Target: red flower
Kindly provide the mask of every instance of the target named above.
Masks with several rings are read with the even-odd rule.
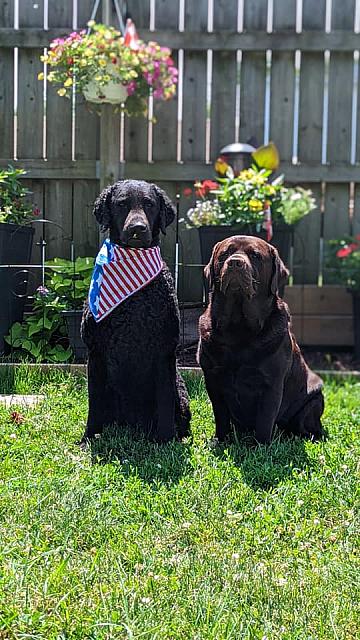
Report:
[[[117,63],[117,58],[115,57],[111,59],[111,61],[114,65],[115,64]]]
[[[351,245],[346,245],[348,246],[344,247],[338,251],[336,253],[336,257],[339,258],[345,258],[350,255],[353,251],[353,248],[355,248]],[[357,247],[357,245],[354,246]]]
[[[37,217],[40,216],[41,213],[39,208],[37,206],[35,209],[34,207],[33,214],[33,215]]]
[[[215,190],[219,188],[219,186],[217,182],[210,180],[205,180],[201,183],[196,183],[196,195],[199,197],[204,198],[211,190]]]
[[[183,189],[183,195],[186,197],[191,197],[193,193],[192,189],[189,187]]]

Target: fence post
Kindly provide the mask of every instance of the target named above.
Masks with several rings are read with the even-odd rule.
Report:
[[[115,112],[113,105],[109,104],[101,104],[100,129],[100,188],[101,190],[108,185],[117,181],[120,176],[120,114]],[[111,0],[102,0],[102,22],[109,25],[111,14]]]

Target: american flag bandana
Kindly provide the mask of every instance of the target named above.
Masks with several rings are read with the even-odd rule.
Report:
[[[144,287],[158,275],[163,267],[163,263],[160,252],[160,248],[156,246],[148,249],[123,248],[106,238],[96,258],[89,291],[89,306],[95,320],[99,322],[109,314],[123,301]]]

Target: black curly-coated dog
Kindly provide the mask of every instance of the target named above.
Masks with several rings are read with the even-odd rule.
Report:
[[[177,369],[176,354],[179,338],[179,311],[171,274],[165,263],[160,272],[149,284],[126,299],[100,322],[96,323],[87,303],[84,310],[81,329],[81,335],[89,350],[88,377],[89,410],[86,428],[82,442],[102,432],[104,426],[114,423],[141,427],[150,438],[160,442],[188,435],[190,419],[189,401],[185,385]],[[156,185],[142,181],[124,180],[105,188],[94,203],[94,214],[103,231],[109,230],[110,241],[121,247],[146,248],[158,246],[160,232],[165,233],[166,227],[174,220],[175,210],[167,194]]]

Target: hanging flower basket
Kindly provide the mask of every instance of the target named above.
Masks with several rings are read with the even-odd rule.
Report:
[[[175,96],[178,72],[170,55],[170,49],[153,42],[146,43],[137,38],[123,38],[118,30],[92,21],[87,24],[91,30],[88,34],[85,30],[70,33],[67,37],[55,39],[51,42],[48,54],[40,58],[46,65],[48,82],[60,85],[57,92],[59,96],[71,98],[73,92],[83,93],[88,101],[97,103],[106,102],[113,104],[125,104],[125,110],[128,115],[146,115],[149,95],[155,99],[168,100]],[[42,71],[38,76],[38,80],[44,80],[45,75]]]
[[[93,103],[101,103],[120,104],[125,103],[128,96],[126,85],[121,84],[115,80],[111,80],[105,85],[101,86],[93,80],[83,87],[83,93],[86,100]]]

